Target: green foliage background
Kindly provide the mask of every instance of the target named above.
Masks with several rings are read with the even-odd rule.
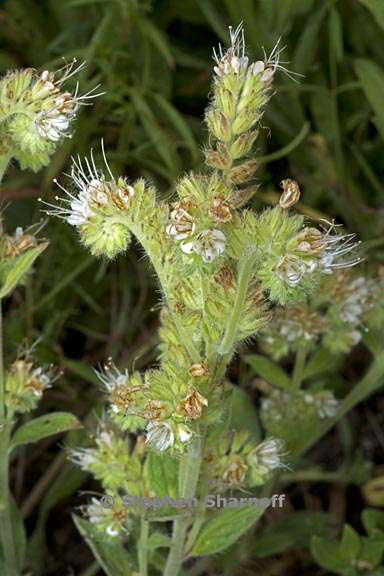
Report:
[[[261,131],[258,176],[261,190],[253,201],[260,207],[277,202],[281,178],[296,178],[302,189],[301,211],[309,215],[335,217],[363,240],[367,258],[381,263],[383,239],[384,107],[384,2],[376,0],[8,0],[0,7],[0,72],[19,67],[56,68],[75,56],[88,64],[79,79],[83,93],[100,82],[106,93],[90,107],[83,107],[72,139],[67,139],[43,174],[22,173],[13,165],[5,181],[1,196],[10,203],[5,213],[8,230],[40,218],[37,196],[50,200],[57,193],[51,180],[65,171],[71,154],[86,154],[92,146],[99,156],[101,137],[104,141],[113,172],[131,177],[144,176],[155,182],[164,195],[172,195],[174,182],[185,171],[200,166],[205,135],[202,119],[209,91],[212,65],[211,46],[227,41],[227,27],[243,21],[250,55],[261,58],[263,45],[268,53],[281,36],[288,68],[306,76],[296,83],[280,72],[276,82],[276,93],[267,109]],[[30,344],[41,336],[37,351],[41,360],[58,363],[66,372],[39,408],[44,413],[54,409],[74,411],[80,418],[92,420],[101,400],[91,367],[110,355],[122,366],[141,368],[149,364],[156,356],[157,292],[152,273],[137,247],[111,264],[93,259],[80,247],[74,232],[58,221],[50,221],[45,230],[52,244],[41,258],[25,288],[18,290],[7,308],[7,351],[11,357],[20,346]],[[16,493],[36,542],[33,563],[40,573],[64,574],[69,565],[78,573],[91,560],[70,521],[70,507],[81,501],[76,494],[85,478],[64,460],[56,444],[46,444],[19,454],[15,469]],[[340,432],[344,452],[351,457],[353,438],[351,427],[344,423]],[[371,409],[376,427],[384,422],[375,405]],[[233,377],[242,382],[244,368],[235,366]],[[46,521],[49,527],[48,550],[43,546]],[[48,514],[55,504],[61,516]],[[346,509],[350,505],[344,493]]]

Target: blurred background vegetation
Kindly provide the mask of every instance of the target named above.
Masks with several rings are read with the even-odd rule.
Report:
[[[0,3],[0,73],[13,68],[30,67],[54,69],[75,57],[88,63],[79,78],[82,93],[100,83],[106,94],[82,110],[72,138],[66,140],[49,167],[41,173],[21,172],[16,164],[9,170],[0,195],[7,202],[6,225],[9,231],[42,218],[36,197],[51,200],[57,192],[51,179],[62,178],[72,153],[86,154],[92,146],[100,158],[100,141],[103,137],[113,172],[130,177],[144,176],[155,182],[162,195],[172,196],[175,181],[185,170],[199,169],[206,132],[202,121],[210,88],[213,45],[226,44],[228,25],[244,22],[249,53],[255,59],[262,57],[262,46],[268,53],[280,37],[289,69],[304,75],[298,83],[281,73],[277,75],[276,92],[264,116],[258,153],[260,190],[253,201],[259,209],[277,201],[281,178],[295,178],[302,188],[301,210],[309,216],[335,218],[365,241],[364,250],[370,261],[382,262],[383,231],[384,119],[384,2],[380,0],[10,0]],[[40,409],[44,413],[54,408],[73,411],[87,422],[103,400],[91,367],[111,355],[120,367],[145,367],[156,357],[158,294],[153,275],[137,246],[112,263],[94,260],[79,245],[76,234],[60,221],[49,221],[44,232],[52,244],[36,266],[35,273],[7,304],[7,352],[10,359],[41,336],[37,349],[41,361],[59,363],[65,374],[47,395]],[[47,442],[19,453],[14,472],[15,492],[34,540],[31,562],[36,574],[97,574],[90,555],[70,521],[71,508],[84,501],[78,490],[98,490],[66,460],[56,442]],[[288,557],[280,564],[249,568],[254,574],[318,574],[313,566],[305,573],[302,557]],[[343,518],[351,493],[340,493],[340,485],[330,485],[327,493],[328,503]],[[316,496],[304,490],[300,500],[302,509],[316,507]],[[344,426],[344,447],[353,446],[352,431]],[[372,409],[373,427],[381,426],[376,414],[378,399]],[[243,368],[234,366],[233,378],[241,381]],[[75,441],[71,435],[63,443]]]

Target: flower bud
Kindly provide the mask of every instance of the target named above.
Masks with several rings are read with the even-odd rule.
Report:
[[[230,167],[231,163],[231,159],[227,148],[224,143],[219,142],[216,150],[210,148],[205,151],[206,161],[208,165],[214,168],[223,169]]]
[[[244,133],[243,133],[234,140],[230,147],[230,154],[233,160],[236,160],[244,156],[248,155],[251,151],[254,143],[258,135],[258,131],[249,131]]]
[[[219,110],[211,108],[208,112],[206,116],[206,120],[209,129],[215,137],[217,139],[221,141],[227,143],[231,138],[231,129],[229,121],[225,114]]]
[[[210,372],[209,367],[202,363],[195,363],[190,367],[188,371],[190,375],[194,378],[204,378],[209,376]]]
[[[242,184],[246,182],[252,178],[258,166],[258,161],[254,160],[250,160],[231,169],[229,175],[229,179],[232,183],[236,185],[238,184]]]

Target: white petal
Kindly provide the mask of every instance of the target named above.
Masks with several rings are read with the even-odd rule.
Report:
[[[192,241],[185,242],[181,242],[180,246],[182,251],[186,254],[190,254],[194,251],[195,247],[195,241],[191,240]]]

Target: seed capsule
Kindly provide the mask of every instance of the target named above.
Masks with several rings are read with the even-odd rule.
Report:
[[[281,187],[283,188],[283,192],[281,195],[279,202],[280,208],[287,209],[297,203],[300,197],[300,189],[298,183],[295,181],[290,179],[286,179],[281,182]]]

